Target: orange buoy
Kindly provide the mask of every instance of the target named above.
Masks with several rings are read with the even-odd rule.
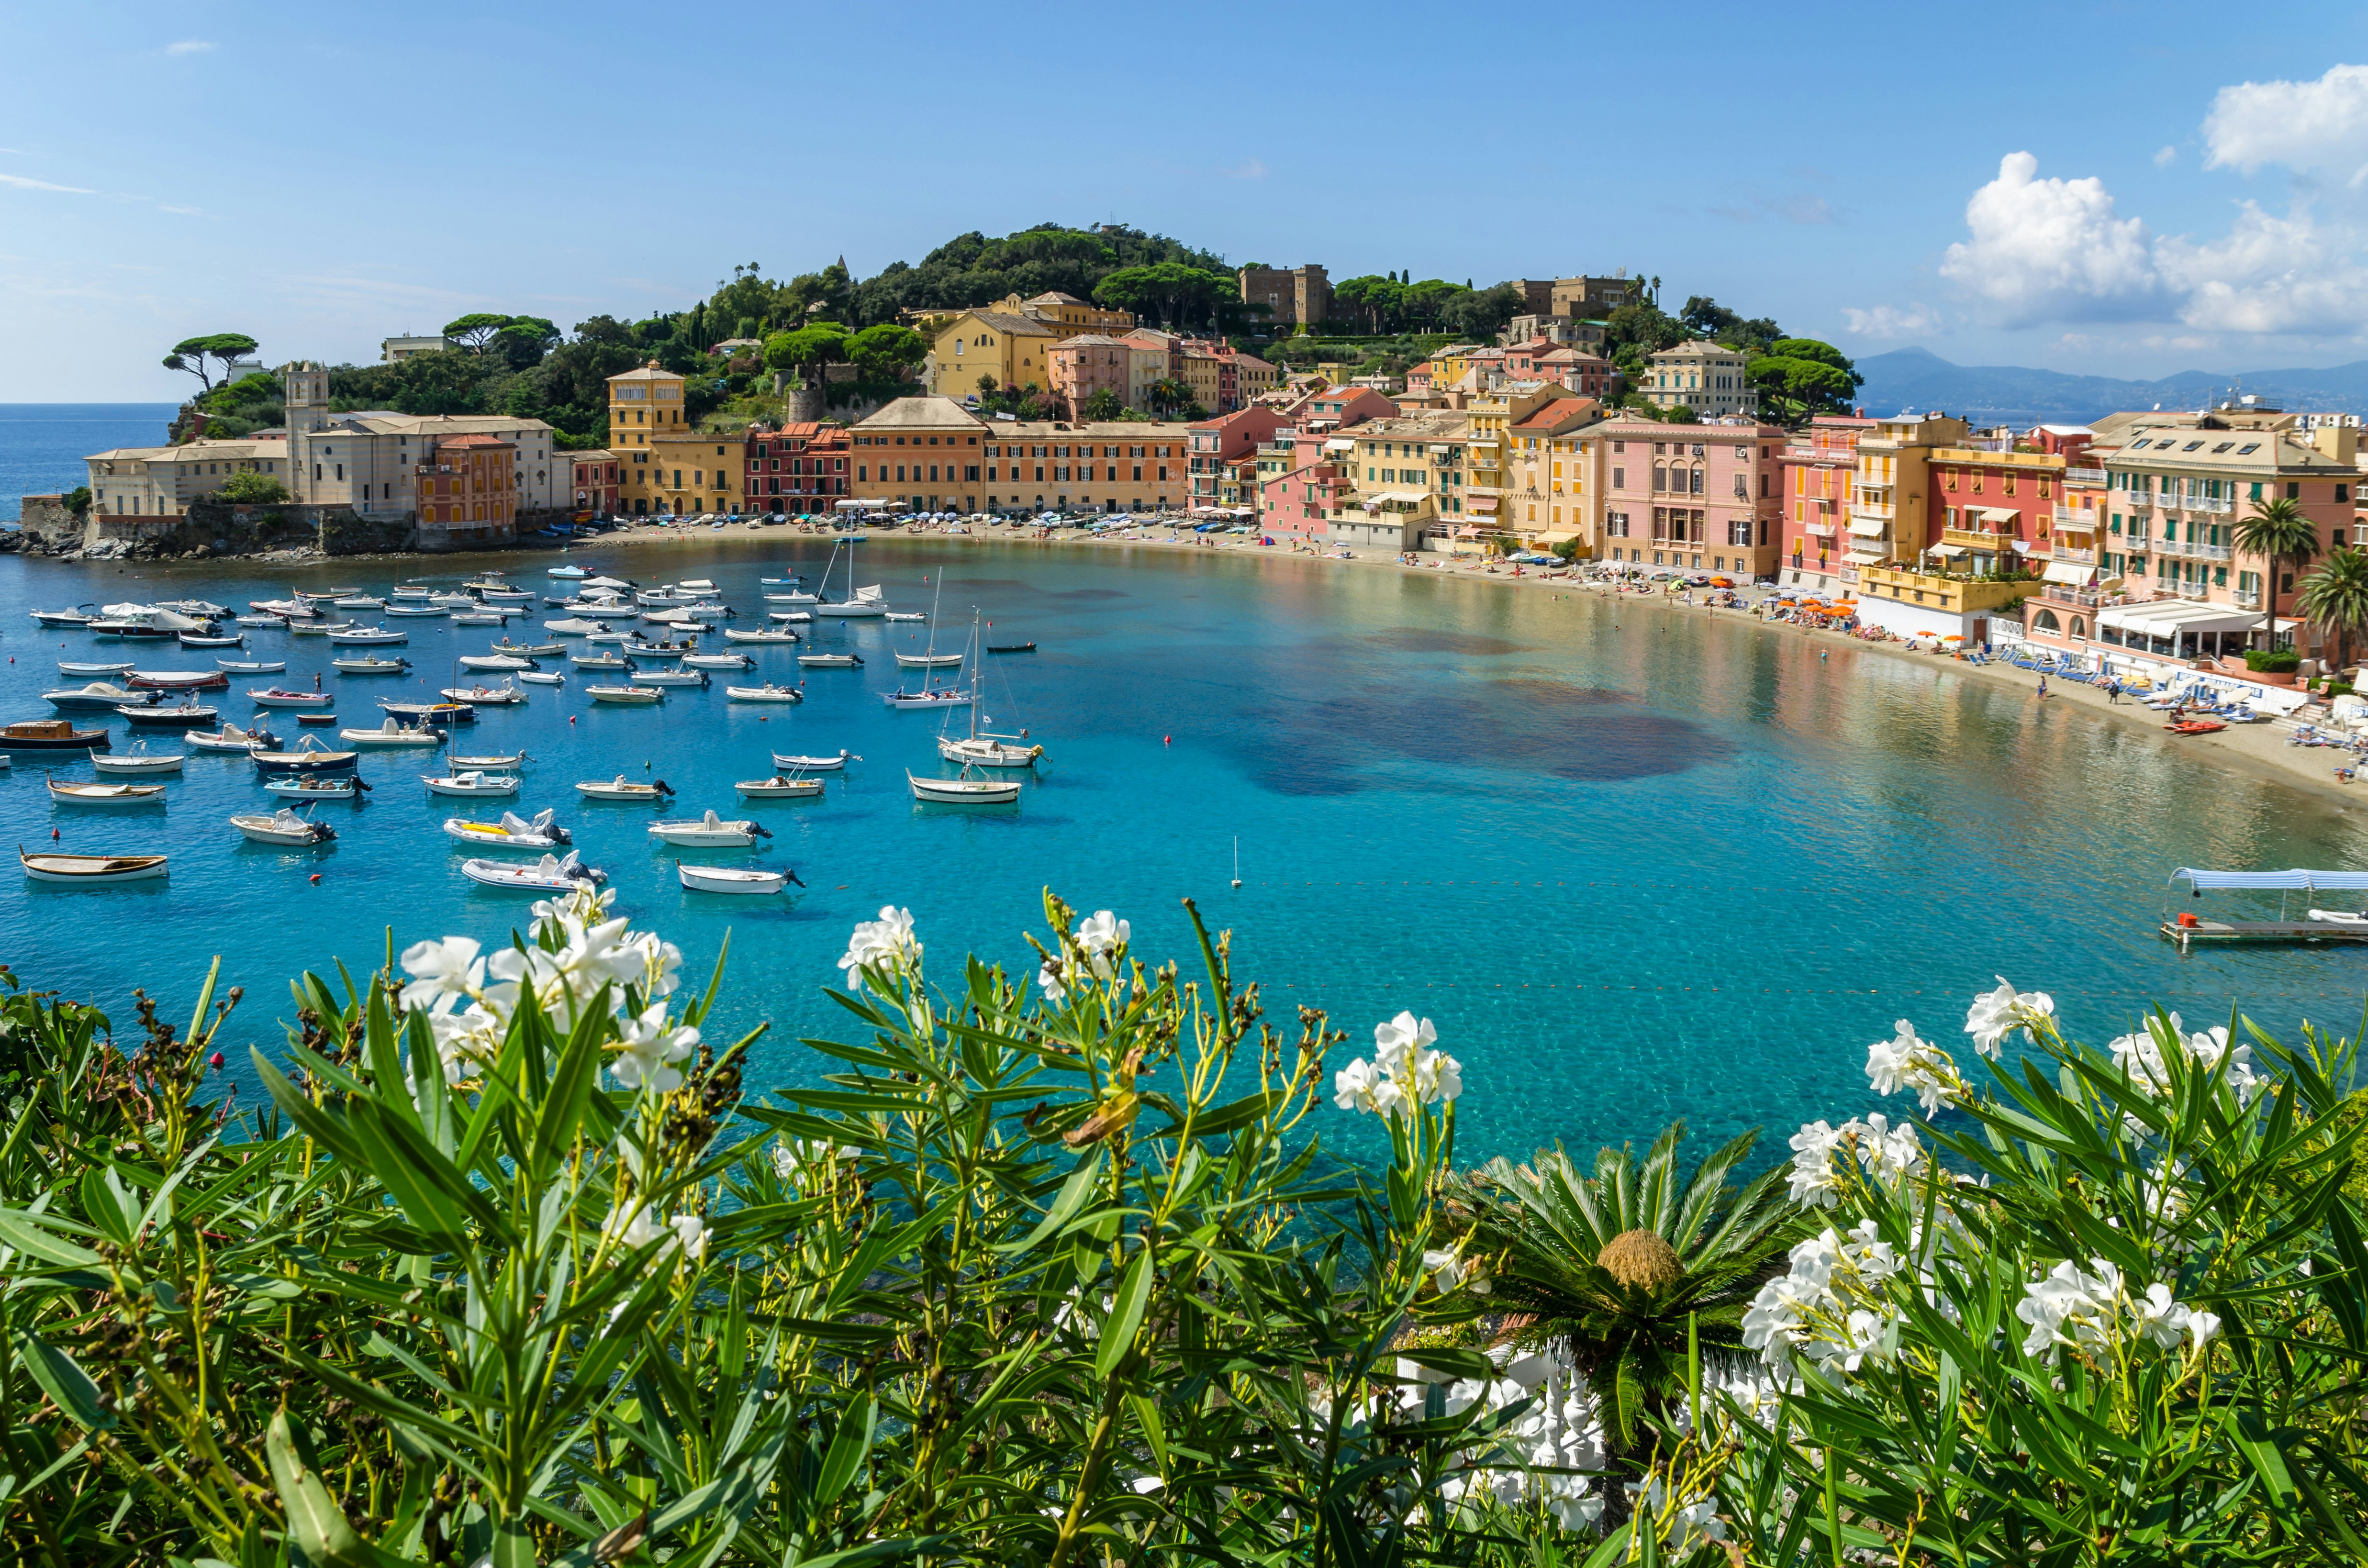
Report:
[[[321,882],[322,878],[320,873],[313,873],[308,879],[311,883],[317,884]]]

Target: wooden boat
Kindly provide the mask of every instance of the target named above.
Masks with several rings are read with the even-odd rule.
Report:
[[[439,694],[454,702],[472,706],[504,706],[522,704],[526,699],[526,693],[515,687],[507,685],[497,687],[479,686],[442,689]]]
[[[300,727],[317,728],[334,727],[337,722],[336,716],[332,712],[303,712],[297,715],[296,722]]]
[[[985,646],[985,652],[1000,654],[1031,653],[1037,652],[1037,644],[1031,641],[1022,643],[997,645],[990,644]]]
[[[722,819],[711,809],[700,819],[653,822],[645,828],[649,835],[666,843],[683,846],[743,847],[752,846],[760,838],[770,838],[770,834],[754,821]]]
[[[457,817],[445,820],[443,830],[449,838],[478,848],[509,852],[540,853],[572,843],[570,833],[553,822],[554,812],[546,809],[529,821],[507,811],[497,823],[483,823]]]
[[[564,686],[565,676],[558,672],[521,672],[518,677],[521,682],[553,687]]]
[[[283,673],[286,669],[286,661],[233,661],[217,659],[217,667],[226,674],[254,675],[258,674]]]
[[[746,670],[755,667],[756,661],[748,655],[736,653],[720,653],[702,654],[693,653],[684,655],[681,661],[685,667],[706,670]]]
[[[966,804],[1005,804],[1018,801],[1020,786],[1018,782],[992,779],[972,779],[966,767],[962,776],[954,779],[925,778],[907,771],[908,782],[916,801],[926,803]]]
[[[42,699],[60,710],[113,711],[126,705],[134,705],[154,700],[128,688],[103,681],[96,681],[81,687],[63,687],[43,692]]]
[[[538,668],[533,659],[505,653],[495,653],[461,656],[457,661],[461,667],[472,670],[511,671]]]
[[[408,641],[402,633],[388,633],[384,628],[364,629],[350,621],[315,619],[301,619],[290,617],[287,629],[291,635],[322,636],[338,641],[360,643],[390,641],[399,642]]]
[[[848,668],[860,667],[863,662],[860,655],[852,653],[808,653],[797,655],[797,662],[803,668]]]
[[[283,807],[272,814],[234,814],[228,820],[247,840],[281,846],[310,846],[332,841],[338,835],[327,825],[300,815],[291,809]]]
[[[964,655],[959,653],[946,654],[897,653],[893,656],[899,666],[908,668],[944,668],[958,667],[963,663]]]
[[[391,713],[378,729],[347,728],[339,730],[339,740],[349,746],[378,748],[434,747],[443,745],[449,737],[446,729],[432,725],[404,726]]]
[[[657,803],[675,793],[662,779],[647,783],[631,782],[621,773],[611,781],[580,781],[575,787],[581,795],[593,800]]]
[[[450,613],[446,607],[422,602],[407,601],[389,604],[383,614],[392,618],[442,618]]]
[[[130,675],[135,666],[131,663],[58,661],[57,666],[62,675],[89,680]]]
[[[333,695],[318,691],[292,690],[274,687],[263,689],[249,689],[245,695],[259,708],[300,709],[318,709],[332,706],[335,700]]]
[[[245,730],[225,722],[218,732],[188,731],[183,736],[184,743],[200,751],[245,754],[258,747],[268,749],[279,745],[279,737],[264,729]]]
[[[707,687],[711,683],[711,676],[703,670],[657,670],[644,671],[636,669],[630,675],[629,680],[632,685],[657,687]]]
[[[228,674],[219,669],[199,671],[156,670],[153,671],[134,670],[127,678],[125,684],[136,690],[179,691],[227,689],[230,684]]]
[[[472,881],[490,887],[520,892],[564,892],[593,888],[605,877],[598,870],[582,866],[576,853],[572,851],[562,860],[547,853],[537,863],[524,866],[474,858],[463,862],[461,870]]]
[[[218,719],[218,710],[211,706],[191,702],[170,706],[158,704],[123,705],[115,710],[134,727],[193,727],[211,724]]]
[[[625,706],[638,705],[644,706],[655,705],[663,699],[665,693],[661,687],[643,686],[591,685],[583,688],[595,703]]]
[[[513,754],[495,754],[476,756],[464,756],[448,753],[446,760],[453,768],[506,768],[514,767],[525,760],[529,755],[522,750]]]
[[[333,751],[321,747],[315,737],[302,736],[298,748],[288,751],[257,750],[249,753],[260,774],[351,772],[355,767],[359,753],[353,750]]]
[[[794,631],[750,629],[745,630],[726,629],[722,633],[727,641],[737,643],[775,646],[794,645],[802,640]]]
[[[359,803],[363,795],[370,792],[371,787],[357,776],[324,777],[315,774],[306,773],[272,778],[264,784],[265,792],[282,798],[313,800],[344,800]]]
[[[530,660],[562,655],[565,651],[564,644],[555,642],[534,644],[520,644],[507,638],[491,645],[491,652]]]
[[[843,749],[835,756],[803,756],[785,754],[773,754],[772,758],[777,769],[796,773],[840,771],[848,760],[864,760],[858,755]]]
[[[445,776],[422,776],[422,782],[431,794],[467,797],[508,797],[517,795],[521,781],[518,776],[496,774],[470,769]]]
[[[166,876],[166,856],[98,856],[59,854],[27,854],[20,846],[20,862],[27,875],[34,880],[73,885],[97,885],[148,880]]]
[[[129,776],[176,775],[182,771],[185,756],[179,754],[152,754],[147,751],[145,740],[141,740],[130,753],[111,756],[94,750],[89,754],[95,769],[102,775]]]
[[[678,881],[686,890],[734,894],[777,894],[784,891],[787,882],[798,881],[792,872],[744,868],[697,867],[677,862]]]
[[[164,785],[153,785],[60,782],[51,777],[46,782],[52,802],[82,805],[110,806],[163,804],[166,790]]]
[[[450,726],[475,722],[474,708],[465,702],[443,701],[424,703],[381,699],[378,705],[385,714],[400,720],[410,720],[416,725]]]
[[[797,703],[804,700],[801,687],[780,686],[768,683],[760,687],[727,686],[726,692],[728,700],[775,703]]]
[[[745,800],[786,800],[818,799],[824,795],[824,781],[818,778],[795,778],[778,774],[769,778],[738,781],[734,788]]]
[[[947,687],[927,688],[919,692],[907,692],[900,687],[895,692],[881,694],[883,704],[894,710],[937,710],[971,706],[974,699],[969,690]]]
[[[390,659],[369,655],[331,659],[332,667],[344,675],[397,675],[408,672],[412,666],[407,659],[397,658]]]
[[[332,643],[343,646],[376,646],[406,644],[408,640],[407,632],[381,627],[330,631],[325,633]]]

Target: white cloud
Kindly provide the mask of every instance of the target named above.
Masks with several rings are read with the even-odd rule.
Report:
[[[1887,339],[1934,335],[1943,329],[1941,316],[1930,307],[1918,301],[1904,308],[1884,304],[1864,310],[1844,307],[1843,313],[1854,336]]]
[[[2038,160],[2027,151],[2005,155],[1996,178],[1975,192],[1965,210],[1972,241],[1950,245],[1940,267],[1941,274],[1994,307],[2006,325],[2020,326],[2047,320],[2108,319],[2145,315],[2157,303],[2158,285],[2143,220],[2119,218],[2112,197],[2099,178],[2037,178]]]
[[[2368,66],[2335,65],[2316,81],[2246,83],[2220,89],[2204,121],[2208,167],[2230,166],[2250,175],[2264,165],[2280,164],[2299,170],[2328,170],[2356,185],[2368,176]]]
[[[0,187],[22,189],[73,194],[97,194],[91,189],[61,185],[24,176],[0,173]]]
[[[2274,217],[2248,200],[2226,236],[2199,244],[2179,236],[2164,238],[2157,247],[2157,264],[2165,282],[2186,298],[2177,318],[2187,325],[2206,330],[2262,334],[2351,334],[2368,323],[2368,273],[2347,254],[2342,236],[2319,228],[2307,209],[2297,209],[2286,218]]]
[[[2178,153],[2175,145],[2166,144],[2154,154],[2153,162],[2157,168],[2169,168],[2176,161]]]
[[[164,51],[167,55],[181,56],[211,52],[219,49],[219,44],[213,41],[198,40],[183,40],[167,44]]]

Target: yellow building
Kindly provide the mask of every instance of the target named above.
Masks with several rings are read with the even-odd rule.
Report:
[[[982,377],[992,376],[998,386],[1049,388],[1050,380],[1046,351],[1052,345],[1073,333],[1027,315],[989,309],[964,311],[939,326],[932,341],[932,392],[959,401],[980,393]]]
[[[1238,354],[1236,358],[1236,396],[1240,406],[1247,407],[1278,390],[1280,383],[1280,370],[1272,364],[1247,354]]]
[[[1588,542],[1593,536],[1584,515],[1585,501],[1592,491],[1586,479],[1591,446],[1581,434],[1604,417],[1603,407],[1593,399],[1566,395],[1545,403],[1512,423],[1507,436],[1505,479],[1499,507],[1503,526],[1527,541],[1549,545],[1574,539]]]
[[[1857,567],[1916,562],[1930,541],[1930,466],[1934,449],[1959,445],[1967,434],[1966,421],[1950,416],[1905,415],[1878,420],[1875,428],[1861,436],[1857,445],[1850,509],[1847,565]]]
[[[746,442],[738,436],[723,437],[700,432],[685,419],[685,379],[651,362],[609,379],[610,449],[618,462],[617,509],[620,514],[691,516],[738,511],[742,508]]]
[[[1071,423],[1007,421],[994,420],[985,438],[985,509],[994,511],[1138,512],[1182,509],[1189,502],[1188,452],[1190,426],[1176,422],[1116,421]]]
[[[1180,381],[1190,392],[1196,403],[1212,415],[1230,412],[1223,394],[1224,363],[1217,355],[1188,349],[1176,356],[1175,369]]]
[[[1463,406],[1470,422],[1469,472],[1466,478],[1465,508],[1480,519],[1511,523],[1512,519],[1499,517],[1499,501],[1508,485],[1510,427],[1549,404],[1571,399],[1566,390],[1555,382],[1508,382],[1495,392],[1472,393]]]
[[[1062,330],[1064,335],[1085,332],[1121,333],[1132,328],[1136,321],[1130,312],[1096,305],[1062,292],[1048,291],[1025,300],[1015,293],[988,308],[1004,313],[1030,316]]]

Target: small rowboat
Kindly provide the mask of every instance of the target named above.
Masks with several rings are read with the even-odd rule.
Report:
[[[755,660],[747,655],[737,653],[715,653],[704,654],[691,653],[683,656],[681,661],[685,667],[708,670],[746,670],[754,667]]]
[[[20,862],[27,875],[34,880],[76,885],[96,885],[160,878],[166,875],[165,855],[109,857],[61,854],[28,855],[20,848]]]
[[[63,675],[87,680],[95,680],[102,677],[131,674],[135,665],[130,663],[58,661],[57,667]]]
[[[110,734],[104,727],[79,731],[69,721],[53,719],[16,722],[0,727],[0,751],[110,749]]]
[[[289,690],[275,687],[260,690],[251,689],[245,695],[259,708],[325,708],[333,705],[335,699],[331,694],[316,691]]]
[[[848,760],[863,760],[860,756],[843,749],[835,756],[806,756],[773,754],[772,760],[778,769],[793,773],[836,771],[842,770]]]
[[[310,820],[284,806],[273,814],[234,814],[228,820],[247,840],[281,846],[311,846],[335,840],[337,835],[327,824]]]
[[[906,668],[938,668],[960,666],[965,655],[954,653],[945,654],[896,653],[894,656],[897,665]]]
[[[533,660],[511,654],[496,653],[461,656],[457,663],[463,668],[473,670],[511,671],[538,668]]]
[[[580,781],[574,787],[586,798],[593,800],[657,803],[675,793],[663,780],[643,783],[630,781],[621,774],[610,781]]]
[[[554,812],[545,809],[529,821],[506,812],[498,823],[482,823],[457,817],[445,820],[442,830],[453,840],[483,849],[514,852],[542,852],[571,843],[569,831],[553,823]]]
[[[848,668],[860,667],[863,662],[860,655],[852,653],[807,653],[797,655],[797,662],[802,667],[815,668]]]
[[[514,767],[527,758],[527,754],[522,750],[515,754],[498,754],[480,756],[462,756],[448,753],[446,761],[455,768],[506,768]]]
[[[209,705],[188,702],[173,706],[153,705],[125,705],[115,710],[135,727],[190,727],[212,724],[217,719],[219,710]]]
[[[997,653],[1001,654],[1032,653],[1037,651],[1037,644],[1031,641],[1025,643],[999,645],[986,645],[985,651],[990,653]]]
[[[803,887],[793,872],[739,868],[697,867],[677,863],[678,881],[687,890],[732,894],[780,894],[791,881]]]
[[[227,689],[230,684],[227,674],[218,669],[203,671],[158,670],[154,671],[133,671],[124,683],[134,689],[169,691]]]
[[[1018,782],[970,778],[965,768],[963,777],[953,779],[924,778],[907,772],[908,780],[915,801],[926,803],[968,804],[998,804],[1012,803],[1018,801],[1020,786]]]
[[[427,725],[407,728],[391,714],[378,729],[343,729],[339,731],[339,740],[349,746],[367,746],[375,748],[431,747],[443,745],[449,737],[447,730],[438,726]]]
[[[363,795],[371,791],[371,787],[355,776],[326,778],[309,773],[274,778],[265,784],[266,792],[282,798],[313,800],[346,800],[359,803]]]
[[[408,637],[405,631],[387,629],[381,626],[367,629],[358,628],[326,631],[327,640],[336,645],[359,646],[398,645],[407,643]],[[428,614],[439,615],[444,612],[432,610]],[[291,626],[291,631],[310,630]]]
[[[634,670],[628,678],[633,685],[658,687],[708,687],[712,679],[704,671],[656,670],[649,671]]]
[[[783,625],[810,624],[813,619],[812,614],[804,610],[771,612],[767,617],[768,621]]]
[[[906,692],[901,687],[895,692],[882,694],[883,704],[893,709],[905,710],[926,709],[945,709],[970,706],[973,700],[973,692],[959,688],[930,688],[916,693]]]
[[[746,800],[796,800],[823,798],[825,782],[818,778],[795,778],[778,774],[771,778],[738,781],[734,788]]]
[[[796,703],[804,700],[802,688],[768,683],[760,687],[726,686],[727,699],[734,701],[780,703]]]
[[[412,666],[406,659],[390,659],[369,655],[332,659],[332,666],[342,674],[356,675],[383,675],[406,673]]]
[[[355,767],[359,753],[353,750],[331,751],[322,747],[314,737],[303,736],[298,748],[290,751],[254,751],[250,755],[261,774],[350,772]]]
[[[467,797],[508,797],[517,795],[521,781],[518,776],[487,773],[475,770],[465,770],[446,777],[422,776],[422,782],[431,794]]]
[[[466,703],[445,701],[428,703],[410,702],[381,699],[378,703],[382,711],[400,720],[409,720],[415,724],[449,726],[462,723],[472,723],[475,720],[475,709]]]
[[[507,639],[492,645],[489,652],[529,659],[560,655],[565,652],[564,644],[557,642],[529,644],[517,643]]]
[[[506,626],[506,612],[499,609],[481,608],[471,611],[456,611],[450,617],[451,624],[458,626]]]
[[[889,612],[882,618],[889,622],[922,622],[928,619],[927,614],[919,612]]]
[[[287,629],[290,624],[289,617],[268,614],[252,614],[236,617],[234,621],[240,626],[254,629]]]
[[[52,778],[48,779],[49,791],[53,802],[101,806],[163,804],[166,787],[159,785],[61,783]]]
[[[177,640],[180,646],[193,648],[214,647],[244,647],[245,640],[244,634],[231,635],[204,635],[184,631],[178,634]]]
[[[578,653],[570,655],[570,663],[580,669],[614,671],[629,669],[630,665],[624,658],[615,653]]]
[[[711,809],[699,820],[657,821],[647,825],[647,835],[666,843],[685,846],[743,847],[754,845],[758,838],[770,838],[770,834],[754,821],[722,819]]]
[[[297,715],[297,723],[302,727],[321,728],[334,727],[337,722],[334,712],[303,712]]]
[[[414,583],[397,586],[389,591],[388,598],[397,601],[423,602],[429,598],[434,590],[425,585]],[[359,590],[338,590],[342,593],[356,593]]]
[[[723,634],[728,641],[735,643],[777,646],[797,644],[801,640],[795,632],[784,631],[725,629]]]
[[[441,618],[449,615],[449,609],[445,607],[425,602],[405,599],[389,605],[384,611],[385,616],[395,618]]]
[[[518,677],[521,682],[553,687],[564,686],[565,676],[558,672],[520,672]]]
[[[532,865],[518,865],[476,858],[464,861],[460,869],[472,881],[486,886],[519,892],[562,892],[591,889],[606,877],[600,871],[582,865],[576,853],[572,851],[562,860],[547,853]]]
[[[663,688],[647,686],[620,686],[594,685],[583,688],[596,704],[652,706],[662,700],[665,694]]]
[[[535,596],[529,590],[504,588],[481,584],[476,585],[482,598],[489,604],[531,604]]]
[[[176,775],[182,771],[185,757],[180,754],[153,755],[146,751],[146,742],[142,740],[128,754],[111,756],[94,750],[90,755],[95,770],[103,775],[129,776]]]
[[[286,661],[233,661],[217,659],[217,667],[226,674],[250,675],[254,674],[282,673],[287,669]]]
[[[279,737],[265,729],[244,730],[225,722],[218,732],[190,731],[183,734],[184,743],[198,750],[211,752],[246,754],[258,747],[277,747],[280,743]]]

